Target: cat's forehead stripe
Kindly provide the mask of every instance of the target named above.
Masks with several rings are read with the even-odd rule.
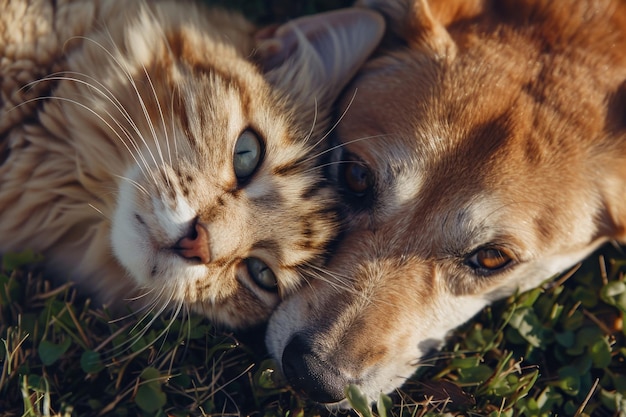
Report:
[[[286,201],[282,194],[276,190],[272,189],[268,189],[264,191],[263,189],[264,193],[254,197],[250,199],[256,206],[262,207],[266,210],[275,210],[285,206]]]
[[[254,246],[257,249],[262,249],[270,251],[276,258],[277,263],[282,263],[282,251],[281,246],[279,242],[273,239],[265,239],[257,242]]]
[[[305,200],[310,200],[319,197],[324,191],[324,187],[328,185],[322,180],[318,179],[316,182],[304,187],[301,191],[300,197]]]
[[[297,175],[301,173],[303,169],[302,165],[304,162],[304,158],[300,158],[297,160],[293,161],[277,166],[272,169],[272,175],[279,176],[283,177]]]

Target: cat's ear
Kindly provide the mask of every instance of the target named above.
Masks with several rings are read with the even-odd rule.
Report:
[[[384,19],[376,12],[364,9],[349,8],[341,10],[306,16],[276,27],[261,30],[257,35],[257,47],[256,56],[264,70],[267,78],[272,84],[294,96],[304,94],[315,99],[319,105],[330,105],[359,68],[378,45],[384,33]]]

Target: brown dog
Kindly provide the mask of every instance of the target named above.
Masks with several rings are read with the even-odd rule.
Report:
[[[338,128],[338,147],[333,176],[343,191],[348,212],[348,231],[322,277],[283,303],[271,319],[267,339],[270,352],[279,360],[290,383],[321,403],[341,404],[346,384],[357,383],[371,399],[400,386],[415,370],[424,354],[439,346],[449,331],[467,320],[488,303],[519,290],[527,290],[582,259],[601,243],[612,239],[625,242],[626,231],[626,2],[619,0],[530,0],[470,1],[382,0],[373,6],[384,12],[393,31],[380,55],[364,67],[347,92],[340,111],[347,111]]]

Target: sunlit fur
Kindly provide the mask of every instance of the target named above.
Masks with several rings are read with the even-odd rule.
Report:
[[[349,227],[325,272],[344,281],[345,289],[317,281],[281,304],[270,321],[267,340],[270,351],[291,373],[291,382],[321,402],[341,402],[344,384],[357,383],[371,400],[402,385],[429,351],[439,347],[447,334],[495,299],[534,287],[581,260],[602,242],[626,239],[626,2],[615,0],[536,1],[532,0],[480,1],[404,1],[371,1],[388,15],[390,29],[384,49],[364,67],[348,88],[341,109],[348,109],[337,131],[339,153],[334,175],[340,187],[344,160],[358,160],[368,167],[373,178],[373,191],[359,199],[345,190]],[[471,255],[481,247],[505,248],[512,256],[512,262],[500,270],[482,273],[471,266]],[[294,375],[292,363],[311,364]]]
[[[255,28],[238,15],[178,1],[100,1],[2,0],[0,22],[2,89],[0,124],[0,253],[28,249],[43,253],[49,271],[79,283],[80,289],[116,309],[131,299],[146,311],[160,312],[171,305],[174,311],[197,311],[233,328],[262,322],[281,297],[299,287],[306,270],[315,270],[336,230],[335,198],[322,179],[315,155],[323,150],[331,105],[345,80],[328,79],[316,84],[306,74],[325,64],[301,44],[292,61],[301,60],[298,66],[278,66],[265,75],[275,84],[271,85],[253,62]],[[233,149],[238,136],[248,128],[264,141],[264,161],[245,184],[238,184],[233,167]],[[192,227],[196,219],[207,226],[211,262],[203,263],[181,257],[172,248]],[[277,275],[278,292],[261,290],[248,275],[243,259],[253,256],[263,260]],[[335,38],[339,44],[344,40],[339,32]],[[350,55],[334,52],[348,61]]]

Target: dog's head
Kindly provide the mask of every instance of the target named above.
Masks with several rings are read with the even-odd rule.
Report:
[[[348,215],[347,232],[320,278],[280,305],[270,322],[267,339],[270,352],[279,360],[290,383],[320,403],[341,403],[346,384],[355,383],[372,399],[401,385],[428,352],[439,347],[448,332],[464,322],[491,301],[534,286],[580,260],[602,241],[625,238],[626,220],[626,10],[622,1],[579,2],[507,1],[493,5],[475,1],[443,1],[430,8],[426,1],[380,1],[394,31],[385,49],[362,69],[342,99],[337,149],[331,175],[343,193]]]

